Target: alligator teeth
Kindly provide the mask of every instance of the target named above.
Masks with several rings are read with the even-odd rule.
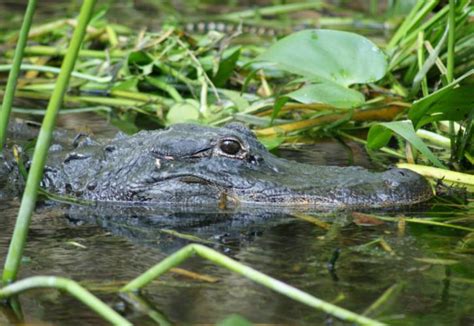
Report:
[[[161,167],[161,160],[160,159],[156,159],[155,161],[155,165],[157,169],[160,169]]]
[[[174,160],[174,157],[172,156],[164,156],[163,158],[166,160]]]

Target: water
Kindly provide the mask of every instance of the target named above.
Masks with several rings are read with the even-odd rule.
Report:
[[[91,210],[55,205],[42,202],[33,217],[20,277],[39,275],[64,276],[80,282],[100,298],[123,313],[126,318],[139,325],[154,324],[149,318],[124,302],[114,291],[168,255],[190,242],[185,237],[172,234],[169,230],[199,237],[208,245],[245,264],[323,299],[357,312],[363,312],[389,288],[394,287],[396,293],[370,316],[395,324],[472,324],[474,320],[473,249],[460,247],[466,232],[428,226],[409,224],[403,234],[395,223],[365,225],[360,216],[349,213],[320,213],[310,214],[330,225],[325,229],[286,213],[267,211],[228,211],[223,213],[215,210],[181,211],[160,209],[122,210],[104,207]],[[313,325],[329,322],[326,315],[273,292],[199,258],[192,258],[181,267],[190,271],[216,278],[217,282],[210,283],[169,272],[145,288],[144,296],[164,319],[177,324],[214,323],[235,312],[256,323]],[[56,325],[84,324],[93,325],[105,324],[96,315],[67,295],[50,290],[23,293],[20,300],[27,323],[50,323]],[[357,145],[351,144],[349,153],[341,156],[341,144],[327,141],[297,149],[280,150],[280,155],[307,162],[318,152],[316,164],[328,163],[320,158],[339,158],[333,163],[344,165],[351,163],[366,165],[369,161]],[[5,258],[18,207],[18,199],[0,202],[2,232],[0,236],[0,257]],[[423,207],[411,212],[386,212],[385,215],[442,216],[441,207]],[[336,250],[341,250],[335,271],[328,270],[328,263]],[[393,251],[386,251],[378,244],[366,245],[382,237]],[[0,313],[0,324],[15,323],[14,319]],[[448,216],[473,218],[463,211],[451,212]],[[430,263],[427,258],[454,260]]]

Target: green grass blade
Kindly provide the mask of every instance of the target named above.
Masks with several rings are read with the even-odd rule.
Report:
[[[2,106],[0,113],[0,152],[3,148],[6,140],[7,127],[15,92],[16,84],[20,70],[21,62],[23,57],[24,51],[36,6],[36,0],[29,0],[20,32],[13,60],[13,63],[9,74]]]
[[[454,57],[455,35],[455,28],[456,30],[455,21],[455,0],[449,0],[449,4],[448,25],[448,46],[447,69],[447,75],[448,83],[452,82],[454,78],[453,72],[454,70],[454,63],[455,55]]]
[[[448,45],[447,68],[447,79],[448,83],[452,82],[454,78],[454,64],[455,56],[454,58],[455,35],[455,0],[449,0],[448,26]],[[455,134],[454,121],[449,121],[449,134],[451,141],[452,156],[454,156],[455,146]]]
[[[444,168],[444,166],[434,154],[430,150],[421,139],[417,136],[411,121],[393,121],[395,122],[381,123],[375,125],[370,128],[367,139],[369,148],[376,149],[386,145],[391,136],[391,132],[394,132],[402,137],[411,144],[419,151],[436,166],[440,168]]]
[[[106,320],[115,325],[132,325],[130,323],[107,305],[77,283],[75,281],[64,278],[51,276],[34,276],[11,284],[0,289],[0,299],[5,299],[18,294],[27,290],[38,288],[54,288],[68,293],[85,304]]]
[[[407,34],[425,18],[437,4],[439,0],[435,0],[425,1],[419,0],[407,17],[395,33],[390,41],[387,46],[387,49],[391,49],[397,46],[398,42],[408,35]]]
[[[42,66],[29,64],[23,64],[20,66],[20,70],[31,71],[47,72],[55,74],[59,74],[61,70],[55,67],[46,66]],[[76,78],[99,83],[110,83],[112,80],[112,76],[100,77],[77,72],[72,72],[72,76]],[[0,65],[0,72],[4,71],[8,71],[12,69],[14,65]]]

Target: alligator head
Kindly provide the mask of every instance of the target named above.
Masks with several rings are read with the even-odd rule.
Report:
[[[269,153],[247,127],[237,123],[232,123],[220,128],[188,124],[179,124],[162,131],[142,131],[132,136],[121,136],[101,144],[91,143],[83,145],[68,153],[51,151],[42,186],[57,193],[102,202],[151,203],[182,205],[261,205],[314,208],[318,209],[339,208],[390,207],[419,203],[432,197],[431,188],[425,179],[416,173],[402,169],[393,169],[379,173],[356,167],[313,166],[279,158]]]

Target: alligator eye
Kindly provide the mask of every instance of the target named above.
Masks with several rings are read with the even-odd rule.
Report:
[[[242,148],[241,144],[237,141],[232,139],[224,139],[220,144],[220,150],[224,153],[230,155],[235,155],[240,152]]]

